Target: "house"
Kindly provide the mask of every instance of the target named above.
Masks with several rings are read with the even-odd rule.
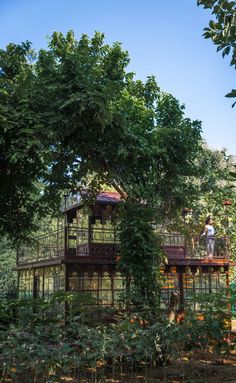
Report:
[[[125,287],[125,278],[116,267],[119,256],[119,235],[115,221],[116,212],[122,202],[118,192],[101,192],[97,197],[95,202],[86,208],[80,201],[64,209],[64,224],[58,224],[55,230],[40,238],[36,245],[23,247],[17,253],[18,287],[19,297],[47,297],[51,294],[58,291],[81,292],[86,292],[97,299],[98,304],[106,306],[116,306],[120,293]],[[229,269],[232,264],[230,259],[228,238],[215,238],[214,254],[212,259],[206,259],[206,246],[204,238],[194,238],[188,239],[177,233],[159,232],[163,240],[163,249],[168,260],[161,270],[165,280],[162,290],[162,307],[167,307],[173,293],[177,293],[179,297],[178,305],[184,305],[189,304],[193,309],[198,310],[198,304],[193,297],[196,293],[209,293],[218,291],[222,287],[229,287]]]

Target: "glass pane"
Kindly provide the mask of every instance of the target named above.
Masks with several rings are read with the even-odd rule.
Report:
[[[194,299],[193,297],[195,292],[194,289],[194,282],[193,284],[194,278],[192,274],[183,274],[183,284],[184,294],[184,298],[188,306],[190,306],[192,309],[194,306]]]
[[[207,272],[206,274],[203,274],[204,278],[205,288],[205,292],[209,292],[210,284],[210,276]]]
[[[111,289],[111,278],[109,274],[108,273],[104,273],[103,276],[100,277],[100,289],[102,290],[107,289]]]
[[[33,270],[24,270],[19,272],[19,297],[25,298],[29,298],[32,297],[33,293]]]
[[[219,282],[220,288],[225,288],[226,286],[226,274],[220,274],[219,277]]]
[[[184,274],[183,277],[183,288],[186,289],[193,289],[193,275],[189,274]]]
[[[202,290],[202,275],[197,275],[195,274],[194,280],[195,286],[195,290]]]
[[[98,274],[96,273],[94,273],[93,277],[92,277],[90,282],[91,290],[97,290],[98,288]]]
[[[123,278],[114,276],[114,287],[115,291],[117,289],[123,289],[124,287],[124,282]]]
[[[104,305],[108,304],[112,304],[112,292],[110,291],[106,291],[104,290],[99,292],[99,299],[101,300],[101,304],[105,304]]]
[[[218,281],[218,275],[216,274],[212,274],[211,277],[211,290],[213,293],[218,291],[219,284]]]
[[[79,277],[77,276],[73,276],[69,278],[69,289],[72,290],[77,290],[78,292],[79,288]]]

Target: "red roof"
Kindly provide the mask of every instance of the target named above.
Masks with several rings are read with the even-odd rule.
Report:
[[[102,191],[104,192],[100,192],[96,199],[96,202],[109,203],[119,203],[121,200],[121,195],[117,192],[108,192]]]
[[[106,204],[118,204],[121,200],[122,199],[120,194],[117,192],[103,191],[99,193],[95,201],[95,203]],[[84,202],[80,201],[68,207],[63,211],[69,211],[83,206],[83,203]]]

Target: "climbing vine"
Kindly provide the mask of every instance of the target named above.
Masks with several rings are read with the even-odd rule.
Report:
[[[128,201],[123,208],[119,226],[120,230],[120,254],[121,258],[119,262],[118,267],[122,269],[127,278],[128,284],[127,295],[127,299],[136,306],[154,307],[158,302],[160,289],[159,267],[163,257],[161,249],[161,242],[153,229],[152,223],[153,221],[153,210],[145,205],[134,203]]]

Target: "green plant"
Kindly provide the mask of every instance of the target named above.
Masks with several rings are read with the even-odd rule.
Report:
[[[127,281],[126,298],[131,305],[143,307],[147,306],[149,309],[157,307],[160,297],[160,277],[159,267],[163,259],[163,254],[161,250],[161,240],[154,231],[152,225],[154,214],[154,210],[145,205],[134,203],[127,201],[123,209],[119,225],[120,237],[120,260],[118,266],[126,276]]]

